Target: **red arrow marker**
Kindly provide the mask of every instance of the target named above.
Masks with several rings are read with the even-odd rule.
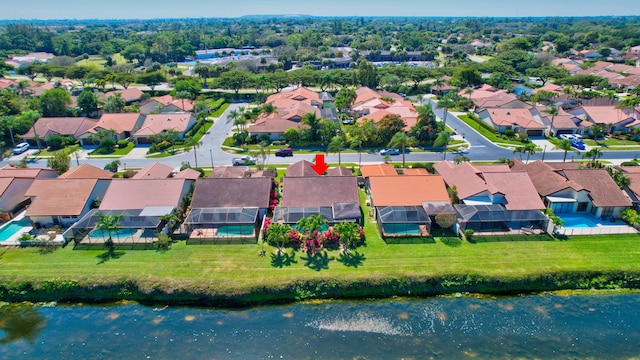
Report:
[[[312,165],[312,168],[320,175],[324,174],[324,172],[328,169],[328,165],[326,165],[324,158],[324,154],[316,154],[315,165]]]

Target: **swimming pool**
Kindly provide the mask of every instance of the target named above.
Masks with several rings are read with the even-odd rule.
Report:
[[[595,228],[601,226],[603,222],[594,217],[587,215],[566,214],[559,215],[563,221],[563,228]]]
[[[523,93],[526,95],[530,95],[531,93],[531,89],[528,88],[523,86],[514,86],[513,89],[515,95],[519,96],[523,94]]]
[[[383,229],[383,233],[388,236],[399,235],[420,235],[421,232],[418,224],[402,223],[394,223],[390,224],[382,224]]]
[[[245,236],[249,236],[254,234],[254,226],[252,225],[225,226],[224,226],[224,225],[217,228],[216,236],[221,237],[230,237]]]
[[[132,228],[123,228],[116,231],[111,231],[111,237],[118,239],[130,237],[136,233],[138,229]],[[100,238],[109,239],[109,232],[105,230],[92,230],[89,235],[91,237],[96,238]]]
[[[7,240],[17,233],[21,231],[26,227],[30,227],[32,225],[30,221],[26,219],[22,219],[15,221],[11,221],[0,228],[0,241],[5,241]]]

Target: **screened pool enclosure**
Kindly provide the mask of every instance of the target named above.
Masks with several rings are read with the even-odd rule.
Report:
[[[455,208],[458,214],[457,225],[460,232],[470,229],[477,233],[487,232],[536,231],[545,232],[547,227],[549,219],[539,210],[507,210],[503,206],[498,204],[486,205],[468,205],[456,204]]]
[[[257,239],[257,234],[256,229],[262,214],[259,208],[202,208],[192,209],[189,213],[183,224],[185,232],[189,235],[189,239],[194,240],[208,240],[224,238]]]

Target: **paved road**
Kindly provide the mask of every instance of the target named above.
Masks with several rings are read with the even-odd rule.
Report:
[[[230,105],[226,112],[217,120],[206,135],[202,139],[203,145],[194,152],[192,151],[164,158],[157,159],[137,158],[139,159],[125,158],[120,160],[123,166],[130,168],[140,168],[157,161],[173,167],[178,167],[184,162],[189,162],[192,166],[196,166],[196,153],[198,166],[213,166],[230,165],[233,157],[238,156],[221,150],[220,146],[233,126],[233,121],[228,118],[229,111],[247,105],[246,103],[236,103]],[[474,161],[489,161],[496,160],[502,157],[512,157],[516,156],[511,150],[496,146],[449,112],[447,116],[447,124],[465,138],[470,147],[464,154]],[[601,159],[616,162],[640,157],[640,149],[631,151],[604,151]],[[410,162],[436,162],[443,159],[442,153],[419,152],[406,154],[405,161]],[[292,157],[282,158],[269,155],[266,164],[288,164],[302,160],[315,162],[315,155],[311,154],[301,155],[297,154]],[[549,161],[561,161],[565,153],[547,148],[547,152],[532,154],[530,161],[543,159]],[[72,158],[72,167],[79,163],[88,163],[102,168],[113,159],[81,159],[77,161]],[[379,163],[383,161],[383,157],[376,152],[362,153],[362,163]],[[357,153],[341,154],[341,162],[346,163],[359,163],[359,157]],[[27,154],[23,154],[0,161],[0,165],[5,165],[11,162],[16,162]],[[338,154],[326,154],[325,162],[330,163],[338,163]],[[46,160],[40,160],[29,163],[29,167],[46,167]],[[580,160],[581,156],[571,152],[567,156],[567,161]],[[441,120],[444,115],[443,109],[436,108],[434,103],[434,112]],[[448,153],[445,158],[451,160],[459,153]],[[392,161],[397,162],[402,161],[402,156],[394,156]]]

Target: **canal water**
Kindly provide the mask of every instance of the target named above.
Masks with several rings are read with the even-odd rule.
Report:
[[[11,304],[0,307],[0,359],[324,359],[410,359],[591,358],[624,359],[640,357],[640,293],[552,294],[494,298],[450,297],[364,301],[328,301],[231,310],[178,307],[147,307],[136,304],[117,304],[106,306],[67,305],[45,306]]]

